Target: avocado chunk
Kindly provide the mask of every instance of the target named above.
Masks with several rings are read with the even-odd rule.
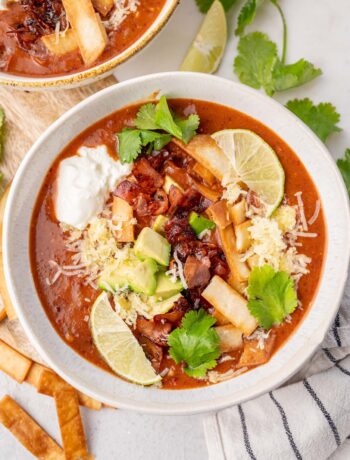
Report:
[[[104,290],[114,292],[123,287],[126,286],[135,292],[149,295],[153,295],[155,291],[157,283],[156,278],[156,274],[158,269],[157,264],[154,260],[148,258],[142,261],[136,259],[123,261],[122,263],[118,263],[117,261],[106,268],[102,273],[98,281],[98,287]]]
[[[170,276],[169,276],[164,273],[158,273],[157,278],[157,286],[154,295],[157,299],[161,300],[167,299],[177,294],[183,290],[183,286],[180,280],[173,282]]]
[[[156,219],[153,224],[152,229],[158,233],[164,236],[165,234],[165,226],[169,219],[166,217],[162,215],[158,215]]]
[[[201,234],[203,231],[207,230],[211,230],[215,228],[216,224],[212,221],[202,216],[201,216],[195,212],[191,212],[191,213],[189,217],[189,223],[192,228],[195,232],[197,236]]]
[[[156,302],[154,301],[154,297],[149,299],[147,303],[151,308],[150,314],[152,317],[159,314],[164,314],[170,311],[176,301],[178,301],[182,296],[181,294],[177,294],[165,300]]]
[[[159,264],[165,266],[169,266],[171,246],[165,238],[155,231],[148,227],[143,228],[138,237],[134,247],[134,251],[136,256],[143,260],[149,258],[153,259]]]

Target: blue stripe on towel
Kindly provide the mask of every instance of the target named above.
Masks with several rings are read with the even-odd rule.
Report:
[[[328,349],[323,349],[323,350],[325,354],[328,358],[340,371],[346,375],[350,376],[350,371],[349,371],[340,365],[336,359],[331,353]]]
[[[328,423],[331,429],[338,447],[341,444],[340,437],[336,426],[329,413],[326,409],[322,402],[319,398],[314,390],[311,386],[307,379],[303,379],[303,383],[305,387],[314,400],[324,416]]]
[[[340,326],[340,318],[339,311],[336,316],[332,330],[337,344],[340,348],[342,345],[342,343],[339,334],[338,329]]]
[[[248,453],[251,460],[257,460],[253,452],[250,442],[244,413],[242,408],[241,405],[238,405],[238,409],[240,417],[243,433],[244,441],[247,452]]]

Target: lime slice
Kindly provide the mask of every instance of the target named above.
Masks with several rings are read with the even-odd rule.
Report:
[[[229,129],[217,132],[212,135],[212,136],[231,162],[239,180],[246,184],[250,189],[256,193],[266,206],[267,215],[271,215],[281,202],[284,196],[284,189],[285,177],[284,170],[274,150],[259,136],[250,130],[238,129]]]
[[[215,0],[208,12],[195,39],[190,48],[180,68],[183,71],[190,71],[206,73],[212,73],[216,71],[218,67],[225,49],[227,38],[227,25],[225,12],[221,2],[219,0]]]
[[[98,350],[112,370],[122,377],[128,380],[141,385],[150,385],[160,381],[161,377],[156,374],[150,362],[146,357],[145,353],[132,332],[117,313],[113,310],[109,301],[107,293],[102,293],[96,300],[92,308],[90,320],[91,329],[94,342]]]

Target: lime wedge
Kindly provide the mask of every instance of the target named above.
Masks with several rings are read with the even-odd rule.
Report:
[[[284,196],[284,189],[285,177],[284,170],[274,150],[259,136],[250,130],[238,129],[228,129],[223,131],[215,132],[212,136],[231,162],[239,180],[246,184],[250,190],[254,191],[260,198],[266,207],[267,215],[271,215],[281,202]]]
[[[190,71],[206,73],[212,73],[216,71],[220,63],[226,45],[227,37],[227,25],[225,12],[221,2],[219,0],[215,0],[208,12],[200,28],[198,33],[187,54],[180,68],[183,71]]]
[[[150,385],[160,381],[161,377],[156,374],[150,362],[146,357],[145,353],[132,332],[117,313],[113,310],[108,298],[108,294],[104,292],[96,299],[91,312],[90,323],[93,338],[95,345],[100,353],[112,370],[122,377],[128,380],[141,385]]]

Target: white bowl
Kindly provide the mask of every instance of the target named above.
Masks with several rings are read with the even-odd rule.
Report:
[[[24,90],[35,90],[39,91],[43,90],[64,89],[72,88],[93,83],[111,74],[115,68],[133,56],[142,49],[160,32],[172,15],[179,3],[179,0],[166,0],[157,18],[145,32],[130,46],[121,53],[102,63],[85,70],[66,75],[47,77],[31,77],[15,75],[5,72],[0,72],[0,85],[8,86]]]
[[[38,351],[52,368],[75,387],[87,394],[110,405],[144,412],[168,414],[197,413],[230,406],[255,397],[280,385],[301,367],[321,343],[338,309],[346,279],[350,247],[350,220],[347,194],[341,177],[334,162],[326,148],[308,128],[290,112],[274,100],[242,85],[217,77],[201,74],[173,72],[146,76],[112,86],[90,97],[70,110],[52,125],[31,148],[21,165],[12,184],[5,213],[3,245],[4,251],[5,274],[11,299],[26,332]],[[29,230],[32,212],[40,186],[51,164],[62,149],[78,134],[92,124],[116,110],[137,100],[147,97],[157,89],[169,96],[199,99],[220,103],[237,109],[257,119],[272,129],[291,146],[304,164],[317,186],[322,202],[328,230],[328,245],[323,275],[315,301],[298,329],[272,358],[268,363],[226,382],[200,389],[169,391],[142,387],[123,381],[85,360],[66,344],[55,331],[39,301],[31,273],[29,254]]]

